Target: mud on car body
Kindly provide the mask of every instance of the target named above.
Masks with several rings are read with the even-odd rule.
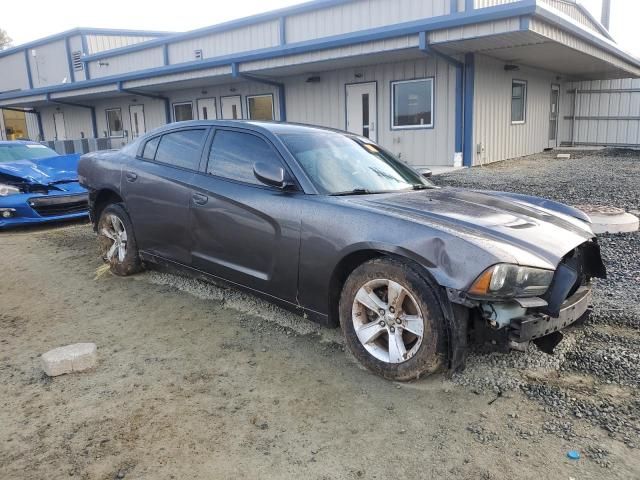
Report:
[[[264,297],[277,304],[307,314],[312,320],[342,328],[349,348],[366,367],[389,379],[407,380],[463,364],[470,337],[479,333],[478,325],[503,333],[509,342],[520,347],[530,340],[556,342],[553,333],[575,321],[589,309],[592,278],[606,275],[588,217],[576,209],[544,199],[506,193],[439,188],[368,139],[337,131],[299,125],[257,122],[196,121],[172,124],[145,135],[120,151],[84,155],[79,164],[80,181],[90,191],[90,209],[104,257],[116,274],[127,275],[154,264],[168,265],[202,278],[224,281]]]

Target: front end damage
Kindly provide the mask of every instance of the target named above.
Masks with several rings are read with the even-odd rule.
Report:
[[[450,299],[469,308],[471,312],[471,342],[478,344],[488,344],[495,348],[506,350],[510,349],[525,350],[531,340],[544,352],[551,353],[563,337],[560,331],[588,314],[592,305],[592,278],[606,278],[606,269],[603,263],[598,242],[594,239],[580,245],[565,255],[554,272],[550,286],[543,295],[532,297],[493,299],[474,298],[466,292],[450,292]]]

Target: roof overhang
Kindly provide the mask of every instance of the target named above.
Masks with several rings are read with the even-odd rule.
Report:
[[[541,2],[535,8],[530,15],[494,20],[476,25],[445,29],[429,33],[430,46],[440,52],[449,55],[464,54],[470,52],[484,54],[501,60],[509,64],[524,65],[557,73],[569,79],[600,79],[640,77],[640,60],[623,51],[610,39],[586,29],[570,17]]]

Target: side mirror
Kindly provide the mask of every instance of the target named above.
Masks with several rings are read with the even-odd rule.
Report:
[[[284,169],[280,166],[262,162],[256,162],[253,168],[254,176],[261,182],[267,185],[284,189],[291,184],[287,181]]]

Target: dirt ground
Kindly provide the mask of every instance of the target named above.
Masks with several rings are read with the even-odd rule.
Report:
[[[570,419],[572,435],[565,438],[543,426],[558,424],[558,417],[544,405],[515,390],[497,394],[459,385],[440,375],[408,384],[388,382],[362,369],[344,350],[339,332],[323,328],[240,293],[161,273],[148,272],[128,278],[95,274],[101,264],[90,225],[79,223],[35,230],[0,233],[0,479],[80,478],[85,479],[286,479],[494,479],[640,479],[640,453],[613,435],[583,418]],[[51,348],[78,342],[96,342],[100,359],[96,370],[49,379],[42,372],[38,356]],[[559,383],[577,392],[596,381],[592,376],[558,371],[530,371],[540,385]],[[608,388],[606,395],[634,395],[632,388]],[[568,460],[565,454],[574,448],[583,454],[579,461]]]

